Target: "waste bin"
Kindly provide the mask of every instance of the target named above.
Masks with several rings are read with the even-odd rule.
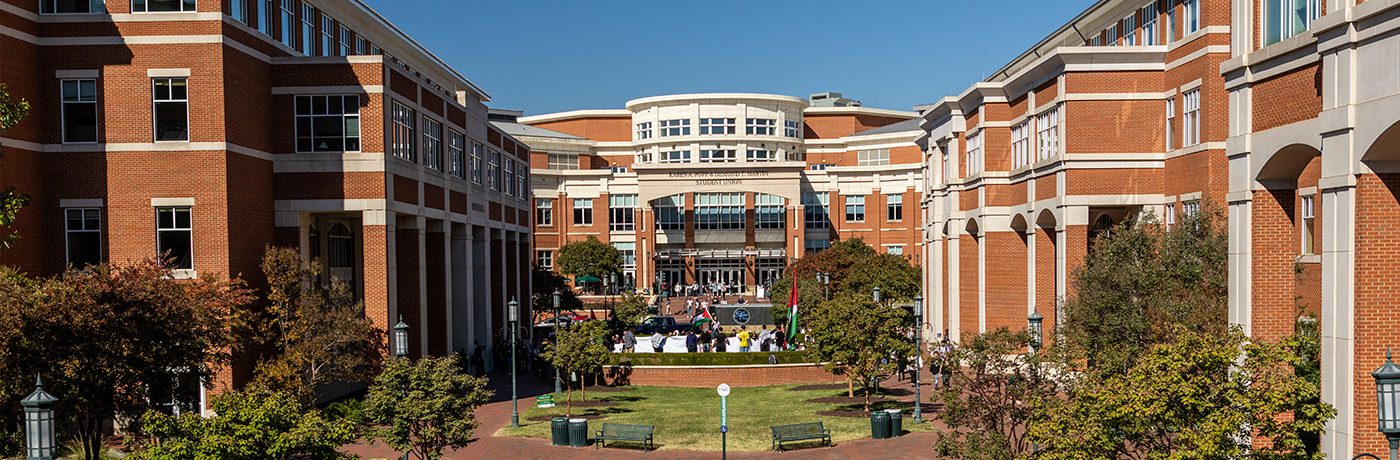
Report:
[[[570,444],[569,424],[569,419],[565,417],[556,417],[551,420],[551,435],[552,445],[557,446],[564,446]]]
[[[582,418],[574,418],[568,420],[569,444],[572,447],[585,447],[587,443],[587,420]]]
[[[902,414],[900,409],[890,409],[886,411],[889,417],[889,437],[898,437],[902,435]]]
[[[890,420],[889,413],[884,411],[873,411],[871,414],[871,421],[872,437],[875,439],[885,439],[890,437]]]

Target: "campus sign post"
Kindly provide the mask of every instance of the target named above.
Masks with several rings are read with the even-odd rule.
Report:
[[[727,459],[727,397],[730,393],[730,386],[722,382],[717,388],[717,392],[721,399],[721,418],[720,429],[722,437],[722,459]]]

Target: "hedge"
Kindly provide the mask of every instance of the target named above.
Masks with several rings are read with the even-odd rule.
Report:
[[[610,353],[607,365],[613,366],[625,361],[635,366],[689,366],[712,365],[755,365],[768,364],[769,352],[727,352],[724,353]],[[779,364],[808,363],[812,362],[804,351],[780,351],[770,353],[775,355]]]

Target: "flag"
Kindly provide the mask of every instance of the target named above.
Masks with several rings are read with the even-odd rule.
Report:
[[[798,286],[797,277],[794,275],[791,289],[789,295],[789,318],[788,337],[789,349],[795,349],[796,345],[796,337],[798,329]]]
[[[693,321],[694,326],[699,326],[708,322],[713,322],[714,320],[712,316],[709,311],[708,307],[702,309],[701,307],[699,317]]]

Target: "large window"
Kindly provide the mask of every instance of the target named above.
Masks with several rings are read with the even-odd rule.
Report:
[[[845,206],[845,215],[844,220],[847,222],[864,222],[866,212],[864,196],[844,196]]]
[[[736,118],[700,118],[699,134],[704,135],[714,135],[735,134],[736,130]]]
[[[763,149],[748,149],[747,151],[746,160],[750,162],[772,162],[777,161],[777,156],[773,150]]]
[[[1138,44],[1137,37],[1137,22],[1135,14],[1131,14],[1123,19],[1124,42],[1124,46],[1135,46]]]
[[[295,102],[297,152],[336,152],[360,150],[360,107],[358,95],[318,95],[314,96],[297,96]]]
[[[1183,94],[1183,127],[1182,131],[1183,135],[1183,147],[1195,145],[1201,142],[1200,137],[1200,90],[1196,89]]]
[[[954,172],[955,165],[953,164],[954,157],[949,150],[947,143],[940,143],[939,151],[941,152],[942,176],[944,185],[952,182],[955,177]]]
[[[653,131],[652,130],[652,122],[641,122],[636,124],[635,140],[643,140],[652,138]]]
[[[1313,230],[1315,219],[1315,195],[1302,196],[1300,201],[1301,227],[1300,231],[1302,248],[1301,249],[1301,254],[1317,254],[1315,246],[1315,238]]]
[[[506,196],[513,196],[517,187],[516,182],[516,178],[515,161],[507,157],[503,157],[504,161],[503,168],[503,178],[502,185],[503,191]]]
[[[417,162],[416,149],[416,113],[402,104],[395,102],[392,107],[391,153],[396,157],[412,162]]]
[[[772,136],[775,135],[776,125],[776,119],[756,118],[747,119],[747,127],[746,131],[748,135]]]
[[[966,176],[970,177],[980,174],[983,170],[983,157],[982,142],[981,131],[967,136],[966,143]]]
[[[622,268],[627,269],[635,268],[636,264],[636,242],[613,242],[612,246],[619,251],[622,259]]]
[[[1199,30],[1201,26],[1200,15],[1200,0],[1182,0],[1184,28],[1184,34],[1190,34]]]
[[[1158,2],[1154,0],[1141,9],[1142,21],[1143,44],[1149,46],[1157,45],[1159,41],[1157,25],[1158,23]]]
[[[169,261],[168,269],[192,269],[193,248],[192,243],[192,212],[190,207],[162,207],[156,208],[157,218],[157,247],[158,253]]]
[[[801,134],[801,129],[800,122],[795,120],[785,120],[785,136],[791,138],[799,138]]]
[[[728,163],[737,161],[737,155],[735,150],[731,149],[721,149],[717,150],[700,150],[699,162],[716,163]]]
[[[885,148],[879,149],[858,150],[858,166],[881,166],[890,164],[890,154],[889,149]]]
[[[1166,100],[1166,129],[1165,150],[1169,152],[1175,149],[1176,130],[1175,126],[1176,118],[1176,103],[1175,94]]]
[[[92,143],[97,141],[97,108],[95,80],[85,79],[81,80],[62,80],[62,138],[64,143]]]
[[[1200,211],[1200,200],[1192,200],[1183,202],[1182,212],[1184,216],[1190,217],[1194,217],[1198,215]]]
[[[593,200],[586,198],[575,198],[572,203],[573,205],[573,225],[578,226],[591,226],[593,223]]]
[[[760,193],[755,195],[755,201],[754,220],[756,229],[783,229],[785,221],[784,201],[781,196]]]
[[[638,200],[638,196],[633,194],[618,194],[609,196],[609,230],[615,232],[630,232],[635,231],[635,210]]]
[[[806,254],[815,254],[830,248],[831,244],[830,240],[826,238],[809,238],[805,240],[804,249]]]
[[[661,120],[660,125],[661,137],[685,136],[690,134],[690,119],[672,119],[670,120]]]
[[[1169,203],[1165,205],[1164,216],[1164,223],[1167,229],[1171,229],[1175,225],[1176,221],[1176,203]]]
[[[553,268],[553,251],[549,250],[536,250],[537,258],[537,267],[546,269]]]
[[[187,78],[155,78],[153,82],[153,107],[154,137],[155,141],[189,141],[189,112]]]
[[[662,151],[660,154],[660,162],[665,163],[685,163],[690,162],[691,156],[691,151],[687,150],[677,150],[673,151]]]
[[[1166,22],[1166,35],[1167,33],[1166,43],[1169,44],[1173,43],[1177,37],[1177,17],[1175,3],[1176,0],[1166,0],[1165,6]]]
[[[450,174],[456,177],[465,179],[466,175],[466,170],[465,135],[454,130],[449,130]]]
[[[483,172],[482,166],[484,150],[483,144],[473,141],[470,160],[470,170],[472,182],[481,185]]]
[[[192,12],[196,11],[196,0],[132,0],[132,6],[131,10],[133,13],[148,12]]]
[[[804,218],[805,222],[804,227],[807,229],[827,229],[831,227],[830,218],[829,196],[827,193],[815,192],[803,192],[802,197],[802,201],[804,208]]]
[[[701,193],[695,195],[695,212],[696,228],[700,230],[740,230],[745,228],[744,193]]]
[[[105,12],[105,0],[40,0],[41,13],[46,14],[70,14],[75,13],[79,14],[96,13],[101,13]],[[241,0],[234,0],[234,5],[241,4]],[[235,16],[236,19],[242,20],[242,18]]]
[[[1317,19],[1321,15],[1322,9],[1321,0],[1263,0],[1265,17],[1264,32],[1264,45],[1269,45],[1300,34],[1308,30],[1313,20]]]
[[[554,170],[575,170],[579,169],[579,155],[574,153],[547,153],[547,169]]]
[[[886,217],[887,221],[899,221],[903,220],[903,195],[886,195]]]
[[[1031,129],[1029,120],[1013,127],[1011,132],[1012,148],[1012,168],[1015,169],[1027,166],[1031,163],[1030,144],[1030,133]]]
[[[536,207],[536,224],[540,226],[552,226],[553,218],[553,199],[541,199],[537,198],[535,201]]]
[[[276,0],[252,0],[255,6],[257,29],[264,34],[270,37],[274,36],[274,31],[272,15],[276,9],[273,5]]]
[[[1106,37],[1105,41],[1108,46],[1118,46],[1119,32],[1119,26],[1116,24],[1109,27],[1106,31]]]
[[[348,56],[352,54],[350,36],[351,34],[349,29],[342,24],[339,28],[339,51],[338,55],[343,56]]]
[[[657,199],[654,206],[654,210],[656,217],[656,226],[658,230],[684,230],[684,195],[673,195]]]
[[[314,30],[316,13],[316,9],[309,4],[303,2],[301,10],[301,31],[300,35],[301,41],[301,51],[307,56],[312,56],[316,54],[315,39],[316,35]]]
[[[423,133],[424,159],[424,163],[428,168],[436,170],[442,170],[442,153],[443,149],[442,140],[442,124],[424,115]]]
[[[101,239],[100,210],[96,208],[70,208],[65,210],[65,229],[67,260],[68,265],[76,267],[83,267],[101,263]]]
[[[502,153],[491,149],[488,159],[486,178],[488,187],[492,190],[500,190],[502,178],[500,170],[502,161]]]
[[[1038,160],[1044,160],[1056,157],[1059,151],[1058,124],[1058,114],[1059,105],[1036,116],[1037,137],[1039,148]]]
[[[296,41],[295,16],[295,4],[294,0],[281,0],[279,7],[280,25],[280,42],[290,48],[295,48]]]
[[[332,56],[336,55],[335,51],[334,28],[334,20],[323,12],[321,15],[321,26],[320,28],[321,42],[320,56]]]

